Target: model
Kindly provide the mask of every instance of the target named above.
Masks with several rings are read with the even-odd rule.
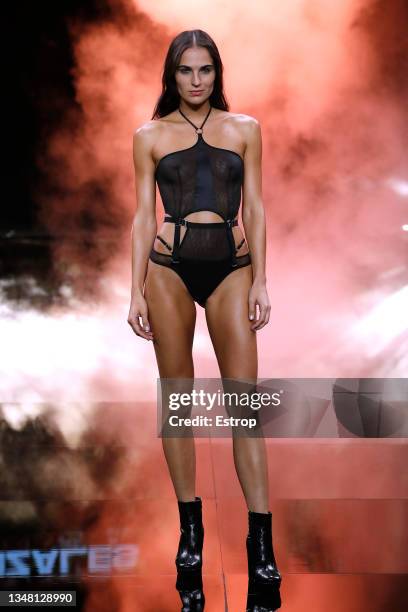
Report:
[[[132,294],[128,321],[137,336],[153,342],[160,378],[194,380],[192,349],[196,317],[196,303],[203,307],[221,376],[227,378],[257,380],[257,356],[256,333],[269,322],[270,306],[266,286],[265,263],[266,235],[264,210],[261,193],[261,134],[258,120],[246,115],[230,113],[223,89],[223,67],[217,47],[211,37],[201,30],[182,31],[171,43],[165,61],[162,81],[163,89],[151,120],[134,131],[133,142],[137,206],[132,228]],[[279,591],[281,576],[277,568],[272,545],[272,515],[269,510],[267,462],[264,437],[233,437],[233,454],[236,471],[247,504],[249,529],[246,544],[248,559],[248,587],[247,612],[267,612],[278,609],[281,604]],[[205,603],[202,581],[202,551],[204,535],[201,501],[195,490],[195,445],[193,437],[162,437],[163,449],[178,502],[181,534],[176,558],[177,586],[183,604],[182,612],[203,612]],[[158,233],[156,218],[156,181],[160,192],[166,215]],[[242,218],[247,241],[237,223],[242,191]]]

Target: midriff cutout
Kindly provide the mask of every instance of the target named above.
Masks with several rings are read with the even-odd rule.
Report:
[[[221,216],[211,211],[198,211],[186,215],[185,219],[192,222],[203,223],[219,223],[223,221]],[[175,224],[164,222],[160,227],[157,234],[173,248]],[[159,240],[155,237],[153,249],[162,254],[172,255],[167,247]],[[239,225],[233,227],[232,230],[236,247],[241,242],[244,237],[244,235]],[[235,254],[238,256],[243,255],[249,252],[246,240]],[[187,229],[183,224],[180,228],[180,246],[182,242]],[[212,230],[216,232],[217,230]]]

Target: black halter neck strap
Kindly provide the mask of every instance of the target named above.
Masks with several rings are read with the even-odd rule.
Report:
[[[180,108],[178,108],[178,109],[180,113],[195,129],[197,134],[202,134],[202,129],[204,125],[207,120],[212,108],[211,105],[209,109],[209,110],[203,122],[200,127],[198,127],[182,112]]]

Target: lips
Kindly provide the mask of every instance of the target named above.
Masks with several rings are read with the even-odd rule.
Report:
[[[194,91],[189,92],[193,95],[197,95],[203,93],[203,90],[197,91],[196,90]]]

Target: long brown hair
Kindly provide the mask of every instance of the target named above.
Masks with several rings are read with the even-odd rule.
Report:
[[[223,89],[223,67],[220,55],[217,47],[214,41],[207,33],[200,29],[183,31],[172,40],[165,59],[162,78],[162,92],[156,104],[152,117],[154,119],[165,116],[179,107],[180,97],[177,88],[174,75],[183,53],[186,49],[196,46],[205,47],[208,51],[213,61],[216,73],[213,90],[209,100],[211,106],[222,110],[229,111],[229,105],[226,99]]]

